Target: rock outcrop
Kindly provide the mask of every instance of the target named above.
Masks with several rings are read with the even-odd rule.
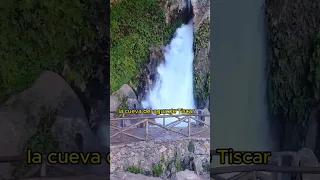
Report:
[[[138,109],[140,105],[139,104],[137,101],[137,97],[135,93],[131,87],[129,85],[125,84],[123,85],[122,85],[120,89],[113,93],[112,94],[110,97],[110,111],[118,111],[119,106],[122,104],[126,104],[128,109],[132,109],[133,108]],[[111,114],[111,116],[112,118],[114,114]]]
[[[0,128],[1,126],[0,136],[6,138],[0,138],[0,152],[1,156],[15,156],[24,155],[26,142],[37,133],[41,130],[39,125],[49,123],[48,119],[53,117],[43,116],[44,111],[55,111],[56,113],[52,121],[51,131],[51,135],[56,143],[56,151],[66,152],[75,151],[82,151],[86,152],[91,151],[100,151],[104,149],[100,144],[99,140],[92,132],[89,126],[82,104],[72,89],[65,81],[62,77],[55,73],[46,71],[42,73],[35,81],[32,86],[6,101],[0,108]],[[0,175],[6,178],[10,178],[15,168],[11,163],[0,163]],[[50,139],[45,139],[40,143],[42,147],[52,146],[53,141]],[[76,166],[73,164],[72,169],[77,170]],[[80,168],[84,169],[88,170],[88,168]],[[48,143],[47,145],[42,143]],[[40,142],[32,142],[36,143]],[[92,168],[96,169],[100,168]]]
[[[193,8],[194,15],[194,19],[193,19],[195,27],[195,30],[196,32],[204,20],[208,19],[210,22],[210,0],[191,0],[191,1]]]
[[[120,108],[129,109],[141,109],[141,106],[134,91],[133,90],[129,85],[125,84],[123,85],[122,85],[120,89],[113,93],[110,97],[110,112],[118,112],[119,107]],[[125,120],[122,122],[115,122],[116,125],[121,126],[129,126],[132,124],[133,124],[139,120]],[[110,118],[114,117],[117,113],[110,113]],[[136,113],[135,116],[137,115]]]
[[[191,0],[191,3],[193,7],[193,11],[194,15],[193,21],[195,26],[195,30],[199,30],[198,29],[203,20],[210,18],[210,0]],[[186,1],[184,0],[166,0],[164,6],[164,7],[166,11],[166,23],[170,23],[171,19],[171,17],[175,16],[176,11],[178,8],[178,12],[185,8],[186,8]]]

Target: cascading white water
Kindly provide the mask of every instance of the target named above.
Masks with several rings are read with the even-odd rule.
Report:
[[[175,34],[173,38],[170,43],[166,46],[164,55],[165,59],[165,63],[160,65],[157,70],[158,74],[158,78],[156,83],[147,96],[146,100],[141,103],[144,108],[161,109],[176,109],[180,108],[187,109],[195,109],[194,99],[193,92],[193,61],[194,57],[193,46],[193,23],[191,20],[188,24],[184,24],[176,30]],[[176,118],[166,118],[165,125],[177,120]],[[175,127],[186,127],[188,123],[181,123]],[[161,124],[163,123],[163,119],[156,119],[156,122]]]

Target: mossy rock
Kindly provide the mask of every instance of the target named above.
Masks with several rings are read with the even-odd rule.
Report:
[[[195,33],[194,48],[195,53],[194,68],[194,89],[195,97],[199,100],[204,100],[210,96],[210,67],[209,52],[210,50],[208,46],[210,41],[210,23],[208,19],[203,21],[199,28]]]
[[[210,23],[209,19],[207,19],[203,21],[200,26],[198,30],[196,31],[195,36],[195,44],[197,44],[197,43],[203,48],[207,48],[208,43],[210,40]]]

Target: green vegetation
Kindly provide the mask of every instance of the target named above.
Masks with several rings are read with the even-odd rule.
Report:
[[[177,152],[175,152],[174,157],[174,164],[177,171],[179,171],[183,170],[182,167],[181,160]]]
[[[152,170],[153,176],[158,177],[162,174],[163,170],[163,165],[160,163],[156,164],[155,163],[152,167]]]
[[[133,173],[136,174],[140,174],[144,171],[140,168],[135,166],[129,166],[124,170],[127,172]]]
[[[26,144],[24,146],[24,155],[28,154],[27,153],[27,150],[30,149],[34,152],[39,152],[44,155],[46,155],[49,153],[57,150],[57,143],[52,133],[51,132],[51,128],[56,118],[57,112],[58,111],[47,108],[43,107],[40,109],[42,109],[39,116],[40,120],[39,124],[37,128],[37,133],[33,136],[27,140]],[[16,165],[16,167],[13,173],[14,176],[17,177],[23,176],[28,170],[29,166],[25,160],[23,163],[14,164]],[[36,121],[33,116],[28,116],[28,121]]]
[[[93,73],[95,64],[96,65],[94,61],[90,55],[86,54],[82,54],[78,56],[73,55],[72,59],[68,59],[68,62],[70,69],[66,72],[65,77],[68,82],[74,84],[78,85],[82,83],[83,82],[87,82],[90,77],[94,72]]]
[[[203,48],[207,48],[208,44],[208,43],[210,40],[210,23],[208,19],[207,19],[203,21],[201,25],[197,31],[195,35],[195,44],[199,43],[199,45]]]
[[[305,35],[316,41],[309,41],[307,44],[304,39],[300,39],[294,35],[289,36],[289,34],[285,31],[281,31],[281,33],[277,27],[271,27],[269,34],[271,34],[269,41],[271,49],[270,53],[270,57],[268,65],[269,75],[269,85],[268,89],[269,93],[269,108],[272,114],[276,115],[282,119],[286,127],[285,133],[286,135],[285,139],[290,146],[289,149],[296,149],[301,148],[301,144],[303,143],[305,136],[306,124],[311,110],[319,107],[320,83],[320,34],[316,35],[312,34]]]
[[[118,108],[118,109],[125,110],[129,109],[128,105],[123,102],[123,103],[120,104]],[[123,114],[119,114],[118,112],[113,116],[118,117],[122,117]]]
[[[161,162],[162,163],[166,166],[170,165],[169,164],[169,161],[167,160],[163,154],[162,153]]]
[[[64,1],[36,0],[20,1],[22,0],[14,0],[0,4],[0,48],[0,102],[4,100],[11,94],[24,88],[35,79],[40,72],[44,70],[50,70],[56,72],[61,72],[64,59],[69,51],[73,48],[81,47],[83,43],[94,39],[95,35],[88,23],[83,19],[84,13],[79,0]]]
[[[110,34],[111,32],[110,45],[110,88],[112,92],[120,88],[122,84],[132,81],[133,83],[137,82],[135,79],[147,61],[149,49],[151,45],[163,44],[167,43],[177,26],[180,25],[181,19],[174,21],[168,25],[165,24],[164,10],[160,6],[160,1],[150,0],[122,0],[114,5],[111,9],[110,17],[111,21]]]
[[[199,99],[204,100],[208,97],[210,96],[210,72],[206,74],[202,74],[199,72],[194,74],[194,87],[195,97],[197,97]]]
[[[204,67],[208,64],[210,64],[208,56],[202,57],[199,53],[199,51],[203,49],[208,47],[208,43],[210,40],[210,24],[209,20],[205,20],[201,25],[195,35],[195,40],[194,45],[196,61],[198,61],[194,63],[195,68],[194,79],[194,90],[195,96],[197,99],[204,100],[210,95],[210,67]]]

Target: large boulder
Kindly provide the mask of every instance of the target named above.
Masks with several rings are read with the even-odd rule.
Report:
[[[41,121],[44,121],[43,112],[45,110],[54,110],[58,113],[54,119],[51,127],[52,135],[57,142],[57,151],[67,152],[74,151],[90,151],[102,149],[98,139],[92,132],[87,123],[86,115],[81,103],[77,96],[72,89],[64,79],[56,73],[46,71],[41,74],[29,88],[12,97],[0,107],[0,127],[2,128],[0,131],[0,137],[6,137],[4,138],[0,138],[0,152],[1,156],[20,156],[25,150],[25,143],[39,131],[38,127]],[[0,163],[0,175],[6,178],[10,178],[15,167],[10,163]],[[77,136],[81,135],[81,141],[77,143]]]
[[[137,100],[137,97],[135,93],[131,87],[129,85],[125,84],[123,85],[122,85],[120,89],[115,92],[111,94],[110,99],[110,111],[117,111],[119,107],[122,103],[127,103],[127,101],[132,101]],[[128,106],[134,107],[132,106],[138,106],[138,104],[131,103],[130,102]]]
[[[141,106],[134,91],[129,85],[125,84],[123,85],[122,85],[120,89],[113,93],[112,94],[110,97],[110,112],[117,112],[121,104],[125,105],[127,109],[141,109]],[[138,121],[135,121],[127,120],[122,123],[121,122],[117,122],[116,125],[127,126],[129,126]],[[115,114],[114,113],[110,113],[110,118],[114,117]]]

